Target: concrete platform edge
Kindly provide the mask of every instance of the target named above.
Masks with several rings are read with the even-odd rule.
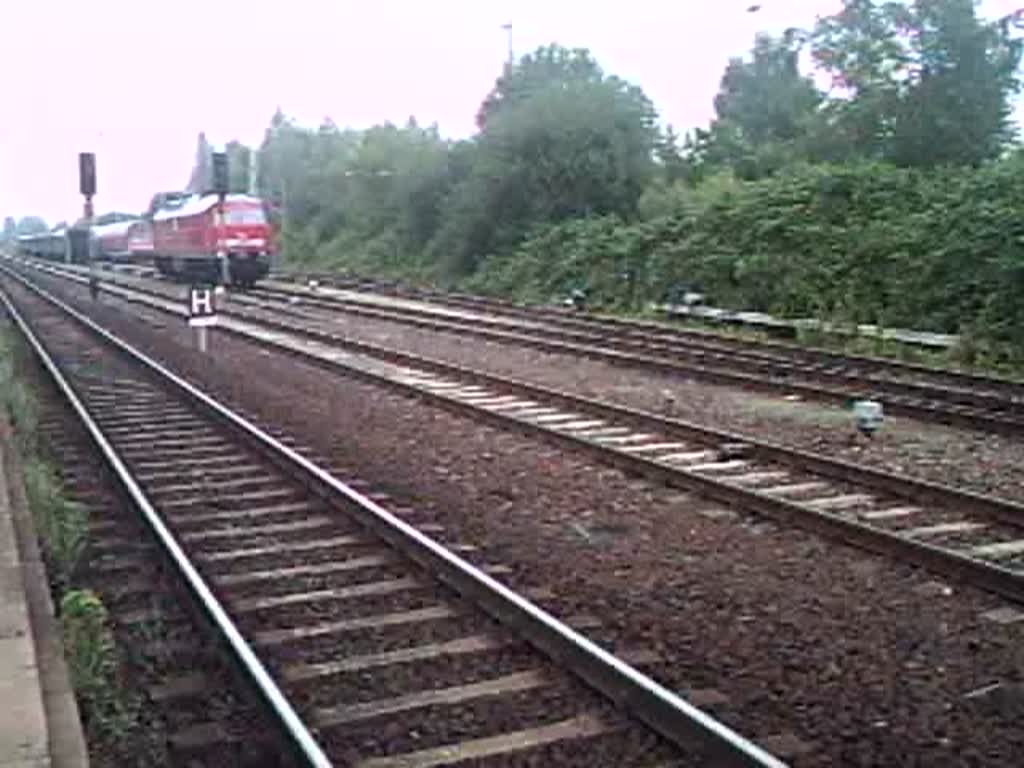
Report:
[[[0,757],[0,768],[49,765],[55,768],[88,768],[89,760],[87,744],[81,724],[80,715],[68,672],[60,629],[55,613],[44,563],[40,554],[33,520],[29,510],[22,480],[22,464],[13,442],[13,433],[5,414],[0,413],[0,497],[0,515],[6,499],[13,522],[34,650],[45,720],[49,760],[7,763]]]

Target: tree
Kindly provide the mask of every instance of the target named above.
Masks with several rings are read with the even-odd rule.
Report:
[[[1021,56],[1021,42],[1012,35],[1010,17],[987,23],[978,18],[975,0],[915,0],[909,4],[874,0],[845,0],[842,11],[819,21],[811,38],[815,62],[831,75],[839,96],[828,105],[829,122],[834,134],[842,136],[856,155],[889,160],[901,165],[923,167],[947,164],[977,164],[998,155],[1012,135],[1010,97],[1020,89],[1017,74]]]
[[[750,60],[732,59],[723,74],[718,95],[713,99],[718,121],[724,121],[734,126],[743,141],[756,148],[773,142],[792,142],[804,135],[809,120],[822,100],[822,96],[811,79],[799,71],[799,40],[792,30],[779,38],[763,35],[757,35]]]
[[[570,84],[600,84],[604,78],[602,70],[587,49],[570,50],[556,44],[539,48],[535,53],[524,56],[518,63],[507,65],[503,74],[498,79],[478,111],[477,123],[481,131],[485,130],[489,121],[508,108],[529,100],[540,92],[553,87],[568,88]]]
[[[807,138],[824,98],[810,78],[800,73],[799,58],[801,40],[792,29],[779,38],[758,34],[749,59],[733,58],[726,67],[714,102],[716,117],[707,130],[697,130],[689,142],[688,155],[694,163],[705,169],[730,168],[743,178],[757,178],[771,173],[787,163],[807,156]]]
[[[200,132],[198,137],[196,155],[192,171],[186,188],[188,192],[201,194],[209,190],[212,185],[212,147],[207,140],[204,132]]]
[[[695,181],[695,169],[680,145],[680,137],[670,124],[657,137],[654,150],[660,173],[661,180],[668,184],[672,184],[681,181]]]
[[[36,216],[25,216],[18,220],[15,230],[16,236],[30,235],[49,231],[49,227],[43,218]]]
[[[657,138],[654,107],[640,89],[604,73],[586,50],[569,50],[553,44],[525,57],[505,70],[477,114],[481,132],[474,145],[472,170],[446,203],[444,227],[431,248],[452,275],[470,273],[483,255],[515,245],[533,226],[574,217],[617,213],[628,217],[635,213],[638,198],[654,172],[653,154]]]
[[[233,193],[248,193],[250,188],[250,172],[252,160],[252,150],[248,147],[236,140],[231,140],[225,147],[228,160],[229,178],[229,190]]]

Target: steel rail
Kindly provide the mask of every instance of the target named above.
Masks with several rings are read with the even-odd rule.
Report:
[[[626,420],[643,428],[656,429],[672,436],[695,438],[707,444],[744,444],[763,460],[785,464],[835,479],[884,490],[889,493],[912,500],[926,500],[968,508],[977,513],[1017,525],[1024,525],[1024,505],[987,495],[960,490],[923,480],[899,475],[831,458],[732,432],[716,429],[677,419],[659,416],[643,410],[549,388],[521,380],[494,374],[394,349],[283,321],[251,316],[231,310],[225,314],[237,316],[247,322],[302,336],[310,340],[333,345],[376,358],[470,381],[557,403],[603,417]]]
[[[964,387],[986,387],[1024,395],[1024,381],[863,354],[844,354],[821,348],[769,340],[733,338],[713,331],[680,327],[649,320],[591,313],[578,317],[557,308],[519,303],[504,299],[405,286],[399,283],[381,284],[370,279],[347,278],[332,275],[279,273],[270,277],[294,284],[310,279],[340,282],[342,287],[361,292],[409,297],[442,306],[451,306],[485,311],[492,310],[514,316],[536,319],[540,317],[556,321],[577,323],[585,327],[604,327],[638,333],[651,333],[699,344],[705,342],[786,355],[807,356],[834,363],[849,363],[883,371],[894,371],[946,378]]]
[[[626,342],[594,336],[593,332],[521,327],[497,319],[489,321],[490,327],[420,309],[373,307],[342,298],[328,298],[303,289],[292,293],[299,296],[309,304],[333,309],[360,317],[394,322],[430,330],[467,334],[481,338],[553,352],[585,357],[627,367],[638,366],[671,375],[690,375],[712,383],[774,393],[783,390],[814,400],[840,404],[848,403],[852,398],[870,396],[870,388],[877,383],[868,380],[863,387],[836,388],[830,385],[788,380],[790,374],[802,374],[796,362],[746,361],[761,374],[730,370],[722,366],[683,361],[668,356],[672,349],[637,350],[638,342]],[[887,380],[876,384],[891,391],[877,394],[889,413],[939,423],[1015,436],[1024,432],[1024,402],[1003,400],[988,394]],[[951,402],[945,396],[974,398],[974,404]],[[553,331],[564,339],[546,338],[542,334]],[[1012,418],[1003,418],[998,414],[1005,406]],[[845,374],[840,377],[856,383],[859,377]],[[689,355],[699,357],[704,353],[696,349]],[[624,350],[601,344],[621,344]],[[34,267],[54,270],[35,262]],[[939,406],[928,404],[928,400],[939,402]],[[259,301],[245,296],[245,302]],[[728,353],[719,351],[713,354],[721,356]]]
[[[321,748],[219,601],[203,577],[199,573],[147,497],[46,349],[5,292],[0,288],[0,297],[6,310],[76,414],[124,490],[141,513],[144,521],[208,619],[219,633],[240,669],[274,715],[278,726],[297,756],[307,765],[319,768],[328,768],[332,765]]]
[[[702,343],[632,330],[613,332],[598,330],[582,321],[569,318],[538,317],[524,314],[521,324],[511,317],[498,316],[481,318],[477,324],[474,319],[444,316],[435,311],[407,306],[385,307],[368,307],[366,303],[346,298],[312,293],[301,287],[287,290],[264,286],[257,290],[258,295],[284,299],[300,296],[305,304],[345,313],[380,312],[379,319],[412,324],[411,318],[452,324],[461,329],[461,324],[485,325],[507,333],[554,333],[571,344],[592,345],[608,345],[616,351],[663,359],[676,353],[691,357],[727,358],[745,370],[746,375],[778,376],[772,383],[773,389],[809,386],[822,397],[833,401],[833,393],[839,391],[847,400],[859,392],[873,392],[877,398],[894,397],[942,404],[942,408],[927,404],[922,406],[932,414],[949,412],[976,421],[1001,417],[1001,411],[1018,420],[1024,413],[1024,400],[960,387],[941,386],[931,382],[909,381],[848,371],[818,371],[808,366],[818,364],[743,347],[733,348],[717,343]],[[810,380],[828,381],[844,389],[832,390],[823,384],[788,382],[789,375],[806,377]],[[920,408],[912,403],[884,400],[891,410],[905,407]],[[699,364],[704,371],[721,371],[722,367]],[[962,413],[968,409],[988,411],[991,413]],[[523,343],[522,339],[512,338],[513,343]],[[691,365],[677,360],[677,365]]]
[[[107,330],[82,313],[17,274],[13,275],[22,285],[63,312],[116,349],[171,384],[275,456],[282,459],[331,496],[355,506],[362,523],[459,592],[471,596],[477,604],[500,621],[517,629],[535,646],[669,740],[685,749],[710,749],[716,757],[715,765],[758,766],[765,768],[784,768],[785,763],[605,650],[520,595],[394,515],[157,362]]]
[[[1015,436],[1024,433],[1024,420],[999,418],[993,411],[979,413],[976,407],[944,402],[945,408],[898,399],[911,396],[880,391],[886,384],[879,381],[879,393],[871,395],[872,382],[868,381],[863,387],[842,389],[822,384],[788,380],[789,374],[802,374],[796,364],[791,365],[792,370],[768,363],[750,363],[764,375],[732,370],[723,367],[685,361],[633,349],[616,349],[602,344],[623,343],[608,339],[568,341],[543,336],[552,329],[534,328],[495,328],[473,323],[470,319],[418,316],[414,309],[370,307],[353,302],[330,301],[341,312],[361,317],[394,322],[425,329],[461,334],[553,352],[594,359],[622,366],[647,368],[668,374],[692,376],[712,383],[770,392],[783,390],[815,400],[834,403],[847,403],[851,398],[873,396],[882,401],[889,413],[950,425],[990,431]],[[891,387],[906,390],[914,385],[892,381]],[[559,335],[571,337],[585,335],[572,331],[558,330]],[[312,302],[324,300],[314,294],[301,294]],[[996,406],[1003,402],[987,398]],[[929,399],[927,393],[922,393],[921,400]],[[1020,409],[1021,404],[1009,404]],[[701,356],[697,350],[692,356]]]
[[[255,316],[251,313],[233,308],[222,313],[241,320],[335,346],[391,362],[452,376],[551,401],[606,417],[627,420],[643,428],[656,429],[670,435],[691,438],[710,444],[745,444],[762,460],[780,463],[806,470],[834,479],[883,490],[896,496],[917,501],[925,500],[969,509],[975,513],[1017,525],[1024,525],[1024,505],[989,495],[960,490],[925,480],[899,475],[782,445],[765,440],[650,413],[642,410],[549,388],[544,386],[358,340],[282,320]],[[120,298],[184,316],[184,309],[180,305],[154,306],[124,291],[135,291],[162,301],[174,301],[159,292],[137,287],[126,289],[117,286],[117,292]],[[65,279],[85,283],[84,278],[68,274]],[[247,339],[243,334],[224,326],[225,331]]]
[[[504,414],[472,406],[438,392],[433,392],[346,365],[342,362],[321,358],[274,340],[256,339],[242,328],[221,325],[223,331],[315,365],[424,398],[454,412],[508,427],[587,452],[617,467],[663,483],[698,492],[706,497],[813,531],[872,552],[897,557],[933,571],[962,580],[1020,603],[1024,603],[1024,574],[942,548],[919,542],[824,511],[814,510],[749,489],[739,488],[678,467],[673,467]],[[903,481],[895,476],[763,443],[766,454],[782,457],[796,466],[805,458],[837,479],[850,480],[858,475],[879,481],[899,495],[919,499],[915,494],[944,503],[969,505],[975,512],[1020,526],[1024,520],[1024,507],[999,499],[964,492],[916,480]],[[298,328],[286,323],[262,320],[258,324],[336,344],[373,356],[374,345],[347,340],[320,331]],[[416,367],[431,367],[442,372],[448,365],[406,354],[387,350],[383,356]],[[133,300],[161,311],[184,316],[184,309],[165,298],[159,301],[143,297]],[[676,421],[679,428],[733,438],[732,442],[747,442],[744,438]],[[501,386],[507,380],[470,371],[469,376]],[[632,414],[631,409],[600,403],[610,413]],[[565,402],[588,403],[577,396],[561,395]],[[547,391],[534,385],[522,386],[541,395]],[[643,417],[663,421],[648,413]]]

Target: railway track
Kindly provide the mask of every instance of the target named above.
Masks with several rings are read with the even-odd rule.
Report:
[[[889,413],[941,423],[1014,435],[1024,434],[1024,383],[868,357],[839,355],[831,352],[778,343],[729,339],[711,334],[671,329],[656,324],[594,316],[579,317],[556,309],[528,308],[501,302],[454,297],[446,300],[433,294],[415,301],[347,289],[335,290],[282,283],[266,283],[250,295],[275,302],[299,297],[305,304],[330,311],[593,358],[621,365],[638,366],[718,383],[768,391],[783,391],[822,401],[840,403],[866,397],[882,401]]]
[[[179,587],[164,568],[161,552],[130,505],[125,504],[73,412],[60,400],[59,393],[40,377],[38,447],[57,470],[65,497],[85,511],[89,522],[84,566],[75,569],[75,587],[92,590],[102,601],[119,649],[119,660],[125,678],[132,681],[130,690],[114,694],[131,719],[115,739],[97,735],[108,763],[127,766],[188,765],[197,768],[229,765],[252,768],[284,762],[283,745],[274,739],[269,724],[215,653],[210,653],[209,635],[193,621],[181,598]],[[183,686],[183,668],[202,675],[203,686]]]
[[[540,305],[528,305],[498,298],[409,287],[400,284],[364,279],[340,277],[336,274],[275,274],[270,277],[289,283],[307,285],[312,279],[322,285],[407,298],[440,306],[481,311],[527,319],[541,318],[578,328],[602,328],[628,333],[653,334],[660,338],[690,341],[732,351],[754,351],[793,358],[798,361],[854,367],[858,372],[910,378],[916,377],[933,379],[949,388],[992,390],[1019,399],[1024,398],[1024,381],[1009,379],[910,362],[859,354],[844,354],[825,349],[773,340],[737,338],[708,330],[697,329],[670,323],[600,314],[580,313],[564,308]]]
[[[468,763],[475,765],[662,766],[701,764],[779,766],[779,761],[494,579],[501,566],[477,568],[299,453],[138,352],[59,299],[6,273],[18,306],[31,317],[31,326],[6,297],[3,302],[71,403],[175,569],[183,575],[197,604],[301,764],[356,765],[378,768]],[[202,675],[184,676],[181,687],[202,686]],[[569,622],[599,632],[585,616]]]
[[[662,483],[697,492],[731,507],[813,530],[835,539],[923,566],[945,577],[961,580],[1024,603],[1024,506],[1001,499],[970,493],[648,413],[345,338],[318,317],[306,315],[302,307],[264,309],[230,307],[220,328],[229,333],[328,369],[390,387],[460,413],[588,453],[603,462]],[[149,292],[110,285],[111,293],[163,313],[182,314],[184,309],[163,290]]]

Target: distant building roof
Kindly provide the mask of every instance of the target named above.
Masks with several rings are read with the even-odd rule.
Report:
[[[92,231],[95,237],[117,236],[126,234],[131,226],[137,220],[126,220],[92,227]]]

